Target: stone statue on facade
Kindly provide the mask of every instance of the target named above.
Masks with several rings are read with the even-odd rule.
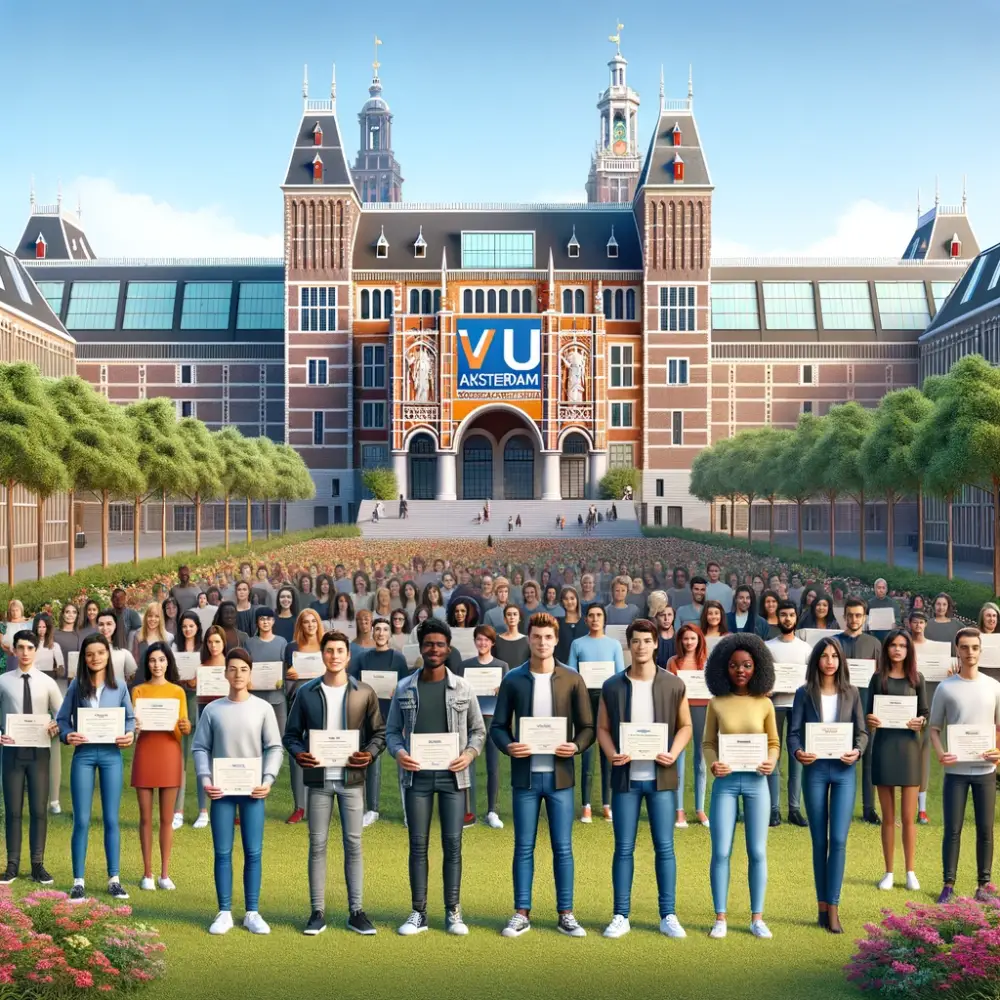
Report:
[[[585,398],[586,356],[578,347],[574,347],[563,355],[563,365],[566,371],[565,378],[565,400],[570,403],[582,403]]]
[[[420,347],[411,353],[409,363],[409,372],[412,383],[413,401],[420,403],[427,403],[430,398],[433,364],[428,352],[424,347]]]

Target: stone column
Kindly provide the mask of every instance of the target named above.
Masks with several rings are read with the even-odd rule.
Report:
[[[437,456],[437,473],[438,479],[436,500],[453,501],[457,499],[456,490],[456,456],[454,452],[438,451]]]
[[[540,452],[543,460],[542,481],[542,500],[561,500],[560,467],[560,453],[556,451]]]
[[[408,452],[392,452],[393,469],[396,475],[398,490],[406,499],[409,499],[408,464]]]
[[[588,453],[589,461],[589,499],[600,499],[600,481],[607,472],[607,452],[601,451],[591,451]]]

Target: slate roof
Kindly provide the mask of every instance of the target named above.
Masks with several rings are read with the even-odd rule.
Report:
[[[30,214],[21,237],[15,249],[16,256],[24,260],[36,259],[36,244],[40,234],[46,243],[46,259],[55,260],[81,260],[94,259],[96,255],[81,227],[61,213],[50,213]]]
[[[1000,242],[980,253],[971,263],[920,339],[924,340],[933,336],[944,328],[960,323],[974,313],[979,313],[992,307],[1000,313]],[[969,287],[975,281],[973,291],[968,295]]]
[[[71,343],[75,340],[66,330],[35,285],[31,276],[13,253],[0,246],[0,311],[6,311],[24,316],[54,333]]]
[[[935,206],[918,219],[917,228],[907,244],[903,254],[903,259],[930,260],[943,260],[950,259],[950,247],[953,237],[957,235],[962,244],[961,257],[965,259],[972,259],[978,254],[980,247],[964,209],[951,209]]]
[[[692,109],[678,111],[665,110],[660,113],[637,185],[637,189],[644,187],[673,187],[712,186],[711,178]],[[685,165],[684,181],[674,181],[672,165],[677,154],[681,156]],[[682,139],[681,146],[673,146],[673,131],[675,124],[680,128]]]
[[[284,184],[323,187],[351,186],[353,182],[343,146],[338,122],[334,110],[312,112],[305,110],[294,142]],[[312,164],[318,152],[324,164],[323,181],[314,185]],[[322,131],[322,143],[319,147],[314,144],[314,129],[318,123]]]

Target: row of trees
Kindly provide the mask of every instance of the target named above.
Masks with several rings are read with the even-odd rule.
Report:
[[[14,487],[20,485],[37,496],[38,577],[44,576],[44,503],[56,493],[68,493],[67,542],[70,574],[74,573],[74,499],[82,495],[94,496],[102,505],[102,566],[108,566],[108,507],[112,500],[129,500],[134,507],[133,556],[138,563],[142,505],[155,498],[162,503],[161,554],[166,557],[166,504],[169,496],[195,505],[195,551],[201,551],[201,513],[204,502],[225,500],[225,546],[229,548],[229,499],[245,499],[247,507],[247,541],[251,538],[251,501],[265,501],[265,522],[270,532],[270,502],[310,499],[315,490],[307,468],[295,450],[264,437],[246,438],[233,426],[213,432],[195,418],[177,419],[174,401],[163,398],[143,400],[124,406],[113,404],[77,375],[56,379],[44,378],[34,365],[0,365],[0,480],[6,488],[6,529],[8,584],[14,584]]]
[[[928,377],[921,390],[913,388],[890,392],[873,411],[853,402],[833,407],[824,417],[804,413],[795,429],[762,428],[744,431],[699,453],[692,466],[691,492],[709,504],[723,497],[732,505],[765,500],[770,506],[770,538],[773,543],[775,501],[794,502],[798,508],[798,548],[802,550],[802,505],[818,497],[830,504],[829,541],[831,558],[835,555],[835,504],[846,497],[860,506],[860,559],[865,560],[865,505],[873,501],[887,505],[887,562],[894,565],[894,510],[900,499],[915,498],[918,510],[918,571],[923,572],[924,523],[923,498],[927,494],[944,500],[947,511],[947,558],[949,579],[953,575],[952,502],[966,485],[983,491],[992,499],[994,539],[1000,542],[1000,372],[978,354],[959,359],[946,375]],[[1000,544],[993,544],[994,593],[1000,593]],[[748,535],[752,535],[752,521],[748,516]]]

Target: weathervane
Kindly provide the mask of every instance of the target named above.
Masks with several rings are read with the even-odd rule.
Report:
[[[620,55],[620,36],[621,32],[625,26],[621,23],[617,23],[616,28],[616,33],[608,36],[608,40],[616,44],[617,54]]]
[[[378,38],[377,34],[374,38],[374,51],[375,57],[372,64],[373,66],[373,74],[375,78],[378,78],[378,71],[380,67],[380,63],[378,59],[378,48],[383,42]]]

